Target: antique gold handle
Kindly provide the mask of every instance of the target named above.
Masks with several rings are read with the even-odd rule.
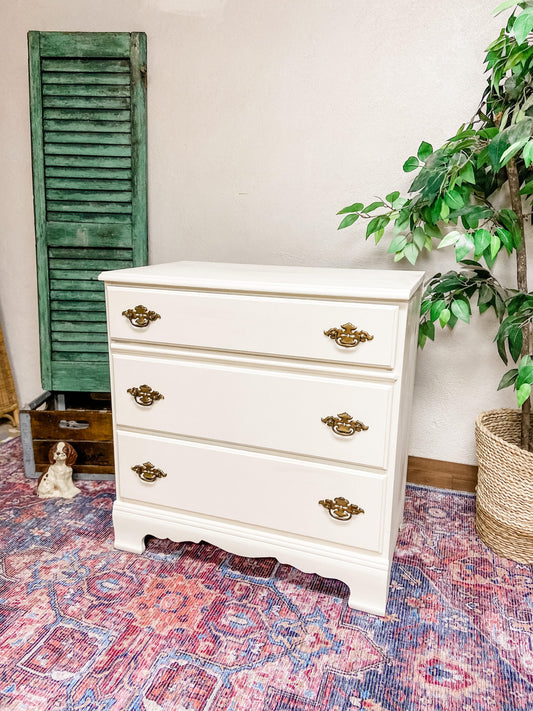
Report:
[[[361,343],[368,341],[373,340],[374,336],[362,330],[357,330],[357,327],[350,323],[346,323],[336,328],[331,328],[323,333],[334,341],[340,346],[348,348],[354,347]]]
[[[135,400],[139,405],[147,407],[152,405],[156,401],[165,398],[162,394],[154,390],[148,385],[145,384],[138,387],[133,387],[128,389],[127,392],[132,395]]]
[[[154,311],[148,310],[144,305],[139,305],[132,309],[128,309],[122,312],[122,315],[126,317],[133,326],[141,328],[146,327],[152,322],[160,318],[160,315]]]
[[[341,436],[351,436],[356,432],[365,431],[370,428],[358,420],[354,420],[348,413],[344,412],[336,416],[328,416],[321,419],[323,423],[332,428],[333,432]]]
[[[338,497],[333,500],[328,499],[317,502],[322,506],[327,509],[331,517],[340,520],[345,521],[349,520],[354,516],[364,513],[364,510],[355,504],[351,504],[348,500],[342,497]]]
[[[154,482],[158,478],[166,477],[168,475],[160,469],[154,467],[154,465],[149,462],[145,462],[144,464],[140,465],[134,465],[131,469],[137,473],[140,479],[146,482]]]

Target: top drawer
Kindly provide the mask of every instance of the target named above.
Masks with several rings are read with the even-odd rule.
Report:
[[[393,368],[395,359],[399,314],[399,306],[332,301],[155,289],[143,289],[107,286],[109,330],[111,339],[123,339],[145,343],[154,343],[329,361]],[[135,325],[135,315],[126,316],[123,312],[134,311],[139,305],[158,315],[154,320],[141,319],[141,325]]]

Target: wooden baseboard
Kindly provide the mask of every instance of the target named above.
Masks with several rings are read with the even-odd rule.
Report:
[[[407,481],[411,483],[456,490],[474,492],[477,481],[477,466],[418,457],[409,456],[408,460]]]

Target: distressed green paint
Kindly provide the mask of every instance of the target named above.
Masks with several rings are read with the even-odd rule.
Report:
[[[84,247],[98,248],[119,247],[124,248],[132,246],[131,225],[114,224],[110,225],[99,224],[61,223],[50,223],[46,224],[46,241],[49,246],[57,247],[64,246],[79,248]]]
[[[70,156],[87,156],[87,155],[99,157],[108,156],[131,157],[131,147],[122,145],[88,145],[72,143],[50,143],[45,139],[44,150],[46,156]]]
[[[87,133],[86,137],[92,134],[96,139],[99,133],[104,133],[105,136],[109,132],[118,137],[117,134],[123,133],[130,138],[130,128],[129,119],[122,121],[99,120],[85,119],[87,120],[44,119],[44,131],[55,132],[65,132],[68,137],[72,131],[79,132],[91,132],[91,134]]]
[[[146,35],[142,33],[132,33],[132,39],[130,49],[130,58],[132,81],[131,87],[132,113],[132,198],[133,212],[132,217],[133,261],[135,266],[147,264],[147,240],[143,240],[141,236],[147,234],[147,144],[146,139],[147,127],[146,98],[147,76],[147,58]]]
[[[100,302],[93,302],[81,300],[76,304],[73,304],[68,301],[63,301],[53,298],[52,298],[50,302],[52,313],[53,316],[56,312],[58,316],[64,310],[69,311],[76,307],[80,309],[80,313],[88,313],[105,312],[105,300],[101,298]]]
[[[81,109],[49,108],[43,110],[43,115],[45,120],[59,119],[62,120],[87,120],[102,121],[109,120],[109,112],[104,110],[94,109],[95,108],[84,110]],[[117,110],[113,112],[113,119],[118,122],[129,122],[131,119],[131,112],[128,110]]]
[[[115,223],[131,224],[131,216],[118,214],[116,215],[110,215],[102,213],[81,212],[70,212],[48,211],[48,220],[69,222],[74,221],[78,223],[84,222],[87,223],[91,222],[105,224],[117,224]]]
[[[34,190],[41,338],[42,387],[55,391],[82,390],[106,391],[110,389],[103,285],[96,278],[101,271],[147,263],[146,174],[146,36],[142,33],[49,33],[29,32],[29,52]]]
[[[130,33],[115,33],[111,32],[101,33],[55,32],[41,32],[41,57],[63,57],[84,58],[88,57],[105,58],[122,58],[129,55]]]
[[[45,130],[45,142],[52,143],[71,143],[96,144],[131,145],[131,137],[129,133],[107,132],[82,132],[78,130],[74,133],[70,130],[63,129],[58,131],[49,131]]]
[[[52,321],[56,321],[64,323],[78,323],[82,317],[86,325],[89,322],[101,322],[105,324],[106,318],[105,311],[101,312],[95,311],[89,311],[79,312],[72,310],[59,311],[52,309]]]
[[[77,179],[71,177],[67,178],[57,177],[47,177],[46,182],[47,189],[89,190],[97,191],[101,190],[106,191],[127,191],[131,194],[131,180],[109,179],[100,179],[81,178]]]
[[[101,73],[80,72],[76,73],[62,71],[56,72],[49,72],[43,71],[42,78],[43,89],[48,85],[59,84],[71,85],[77,83],[82,83],[86,85],[101,85],[102,81]],[[106,85],[130,86],[129,73],[106,73],[104,81]]]
[[[37,263],[38,301],[41,375],[43,388],[48,391],[52,389],[49,295],[48,257],[47,253],[46,232],[45,179],[44,174],[44,155],[42,150],[43,138],[41,92],[40,46],[40,32],[28,32],[29,58],[30,114],[32,145],[32,161]]]
[[[129,58],[115,61],[92,59],[52,59],[43,57],[42,62],[42,69],[44,73],[49,72],[66,72],[83,73],[87,72],[110,73],[121,73],[130,74]]]
[[[101,175],[106,174],[101,168],[106,168],[117,169],[117,168],[130,170],[132,165],[132,159],[129,157],[101,156],[67,156],[45,155],[45,168],[48,175],[48,168],[57,166],[62,167],[71,167],[78,168],[83,167],[99,169]],[[41,152],[43,150],[41,145]]]

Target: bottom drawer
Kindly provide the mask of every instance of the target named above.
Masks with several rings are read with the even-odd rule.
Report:
[[[156,436],[118,432],[117,492],[120,499],[128,499],[236,521],[377,552],[381,552],[382,542],[384,489],[387,481],[384,477],[326,465]],[[336,520],[318,501],[342,497],[365,511],[347,520]],[[145,481],[131,468],[148,462],[167,475],[150,482]]]

